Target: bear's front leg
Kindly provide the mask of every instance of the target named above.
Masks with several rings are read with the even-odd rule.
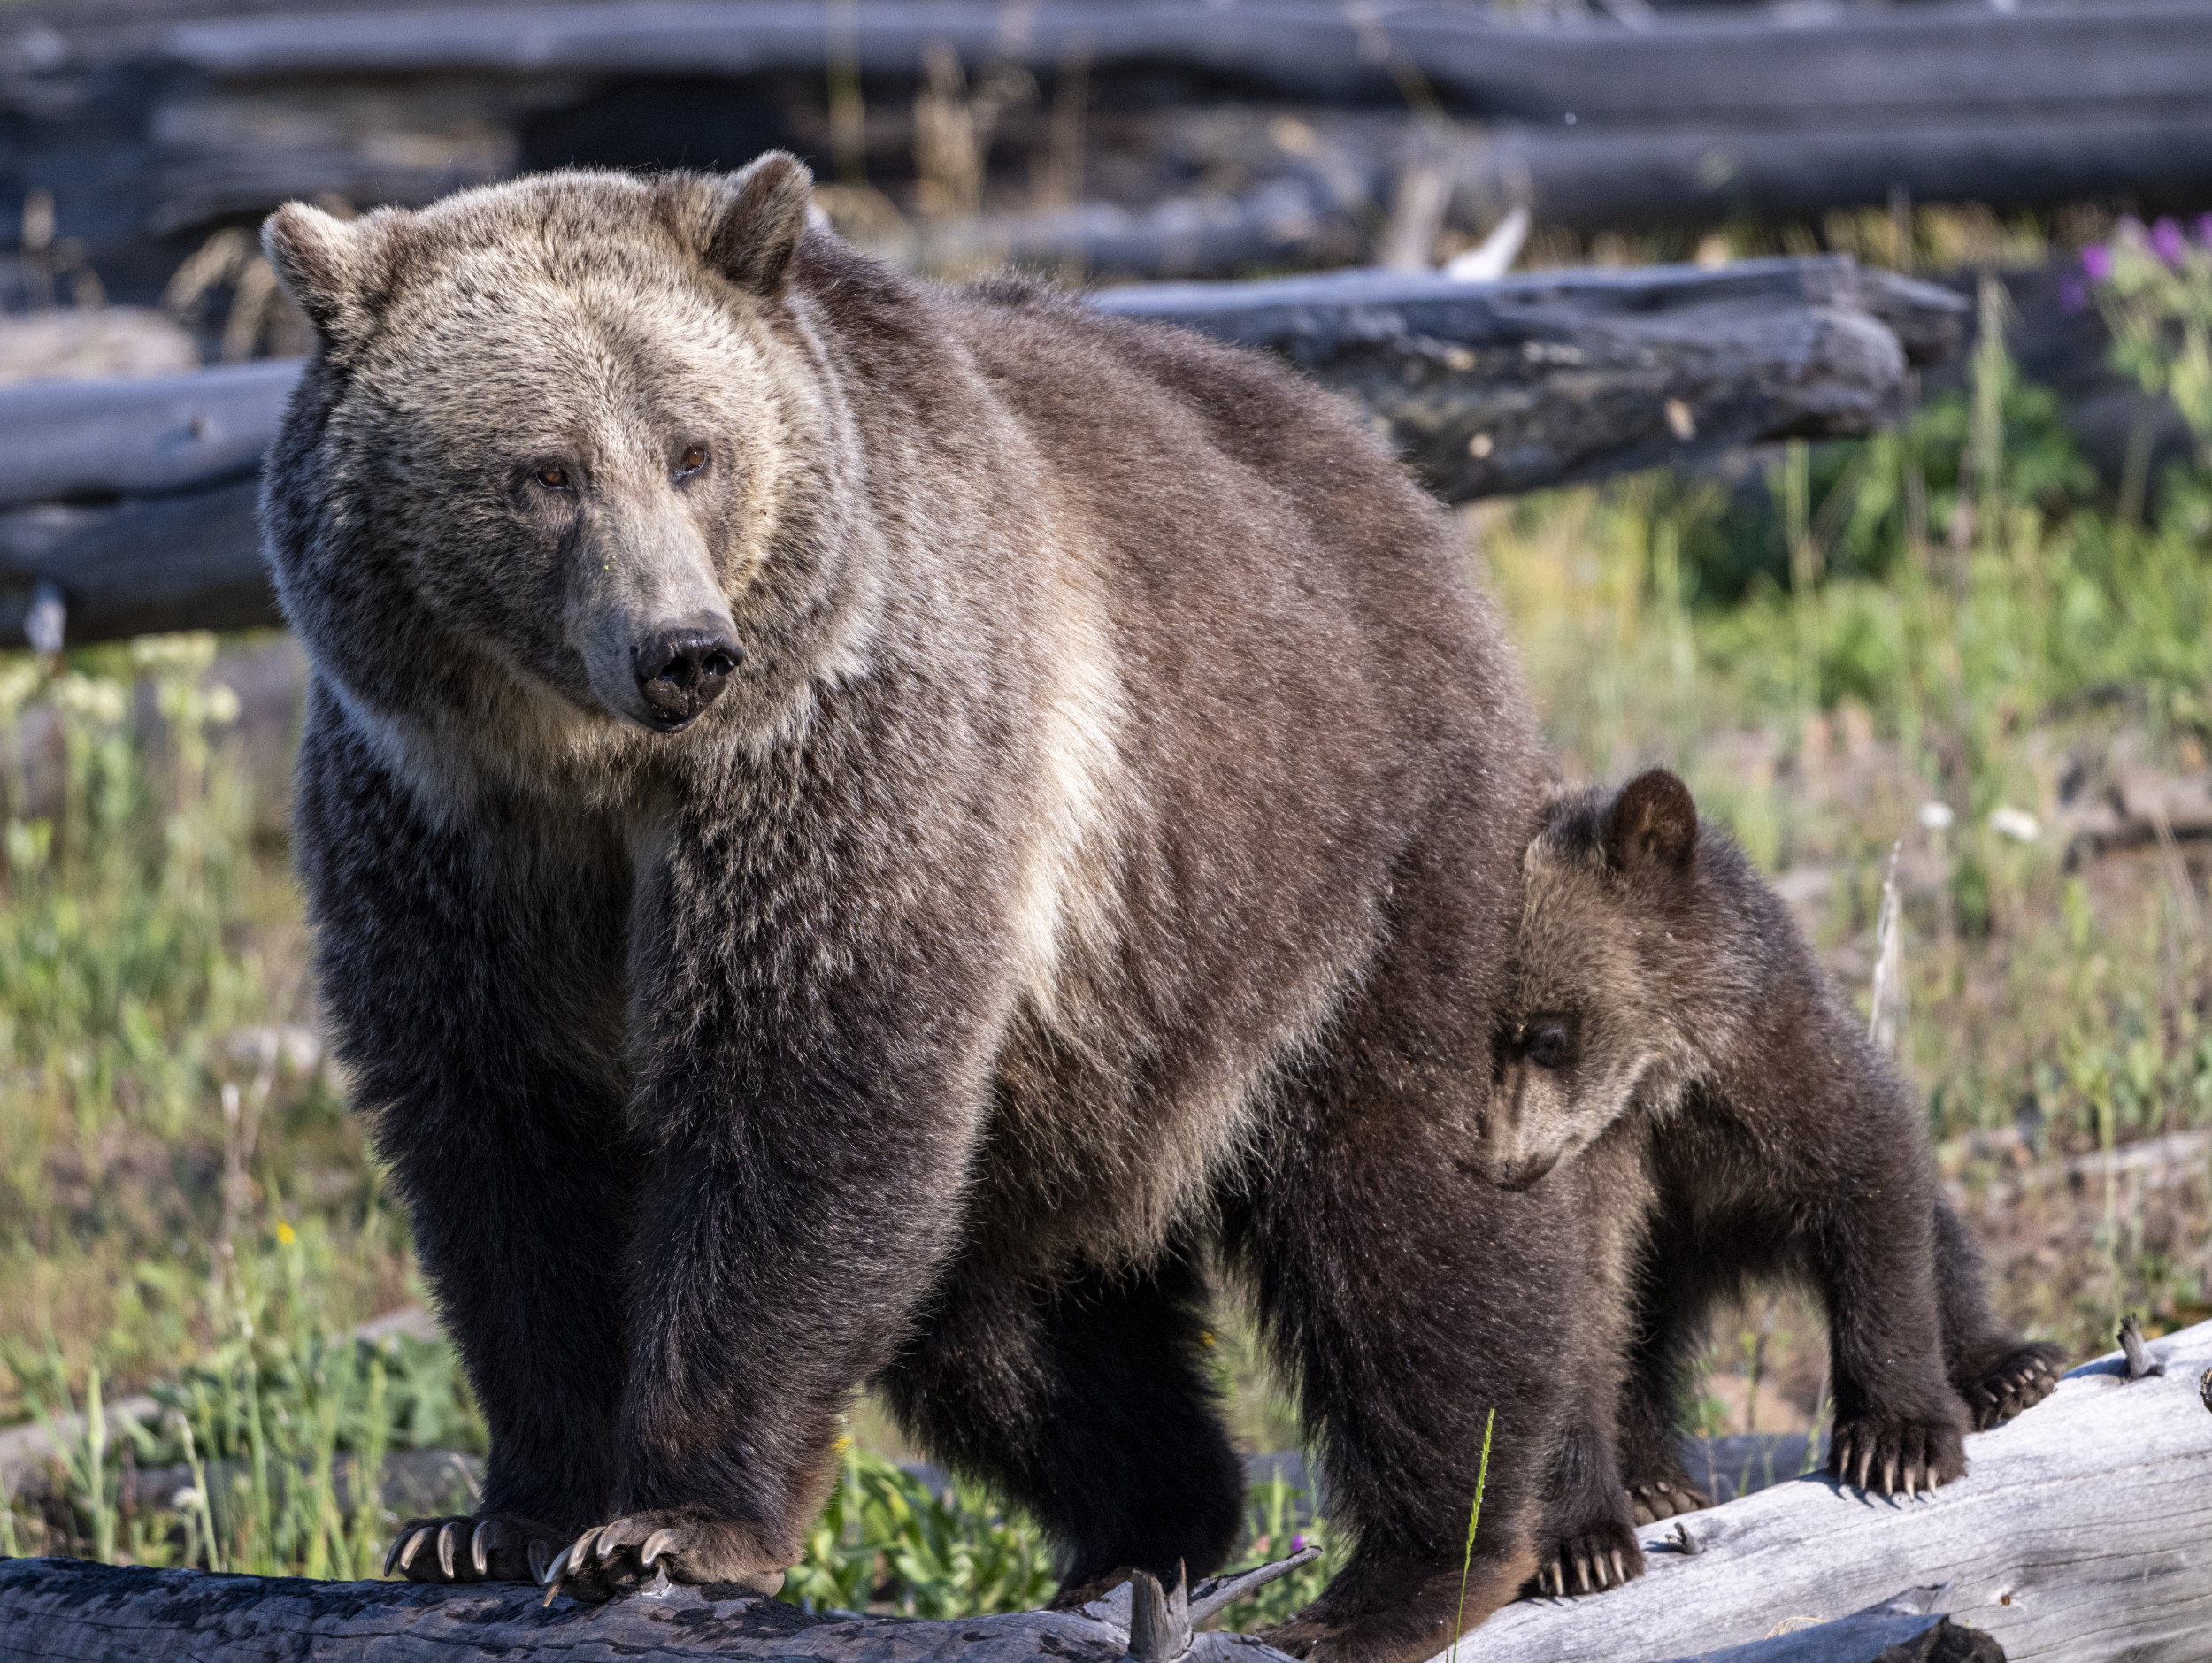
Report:
[[[884,875],[841,870],[872,839],[680,823],[661,868],[641,875],[633,962],[633,1134],[649,1151],[626,1262],[628,1346],[612,1508],[572,1541],[548,1579],[586,1598],[610,1593],[659,1567],[680,1580],[774,1589],[833,1479],[836,1421],[857,1387],[891,1360],[956,1242],[968,1172],[981,1124],[1005,995],[971,968],[1003,958],[978,936],[988,885],[969,872],[915,877],[895,905]]]
[[[1901,1161],[1845,1187],[1818,1234],[1817,1268],[1830,1321],[1834,1414],[1828,1467],[1833,1479],[1878,1494],[1915,1496],[1965,1475],[1967,1413],[1944,1372],[1930,1231],[1901,1227],[1901,1220],[1931,1216],[1924,1205],[1914,1206],[1920,1185]]]

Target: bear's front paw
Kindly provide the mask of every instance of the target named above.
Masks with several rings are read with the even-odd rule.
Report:
[[[1599,1592],[1619,1586],[1645,1573],[1645,1559],[1632,1530],[1615,1521],[1602,1521],[1564,1537],[1543,1550],[1538,1570],[1529,1588],[1534,1594],[1563,1596]]]
[[[1828,1466],[1830,1475],[1839,1482],[1882,1495],[1914,1497],[1964,1475],[1967,1467],[1961,1429],[1950,1421],[1924,1421],[1904,1416],[1868,1414],[1839,1421],[1832,1438]]]
[[[658,1569],[664,1569],[672,1580],[689,1584],[729,1584],[751,1593],[772,1595],[780,1590],[788,1557],[774,1552],[761,1529],[695,1507],[641,1512],[587,1529],[552,1560],[539,1580],[547,1584],[546,1604],[561,1593],[595,1604],[635,1587]]]
[[[1626,1484],[1633,1523],[1640,1527],[1711,1506],[1710,1498],[1681,1473],[1663,1473]]]
[[[388,1552],[383,1572],[389,1576],[396,1569],[411,1582],[445,1584],[480,1582],[536,1582],[560,1545],[560,1536],[549,1527],[510,1515],[490,1514],[477,1516],[450,1516],[411,1520],[400,1529]]]
[[[2061,1346],[2047,1342],[2021,1345],[1955,1383],[1978,1431],[1992,1429],[2039,1403],[2053,1391],[2066,1369],[2066,1353]]]

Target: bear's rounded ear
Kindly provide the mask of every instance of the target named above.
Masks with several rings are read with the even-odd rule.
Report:
[[[1664,769],[1653,769],[1635,778],[1622,788],[1605,814],[1601,838],[1608,860],[1618,870],[1630,871],[1657,867],[1678,870],[1687,867],[1694,854],[1699,824],[1692,793],[1678,778]]]
[[[307,203],[294,201],[277,209],[264,224],[260,241],[283,287],[326,340],[340,344],[358,341],[367,333],[372,319],[368,296],[384,285],[389,229],[387,214],[380,213],[362,220],[344,220]]]
[[[716,187],[698,247],[705,264],[735,286],[766,298],[781,292],[790,262],[808,227],[814,181],[810,171],[793,155],[776,149],[765,153],[740,172],[710,182]]]

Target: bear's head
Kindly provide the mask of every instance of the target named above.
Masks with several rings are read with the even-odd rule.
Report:
[[[1705,941],[1699,822],[1691,793],[1674,774],[1655,769],[1614,793],[1589,790],[1554,797],[1524,858],[1525,893],[1515,970],[1494,1037],[1490,1086],[1472,1164],[1489,1180],[1511,1189],[1532,1184],[1640,1106],[1657,1109],[1697,1048],[1697,975],[1688,962]]]
[[[351,221],[295,203],[268,218],[263,241],[285,287],[316,326],[321,343],[270,458],[264,516],[286,611],[342,693],[380,713],[538,731],[573,747],[587,735],[667,733],[690,725],[747,671],[777,612],[805,609],[791,572],[763,576],[804,532],[829,426],[806,329],[787,290],[810,207],[811,176],[794,157],[773,152],[732,176],[558,172],[463,193],[417,211],[381,210]]]

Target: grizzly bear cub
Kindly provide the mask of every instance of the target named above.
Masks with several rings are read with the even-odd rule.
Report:
[[[1748,1277],[1786,1274],[1809,1279],[1830,1316],[1834,1425],[1828,1469],[1837,1480],[1907,1497],[1964,1474],[1963,1430],[1993,1426],[2046,1396],[2063,1365],[2058,1346],[2022,1343],[1990,1318],[1975,1246],[1937,1186],[1919,1112],[1823,972],[1783,904],[1728,838],[1700,824],[1689,791],[1672,773],[1653,770],[1614,793],[1594,789],[1555,797],[1524,860],[1525,890],[1517,977],[1498,1035],[1478,1167],[1493,1182],[1527,1186],[1571,1157],[1581,1193],[1602,1188],[1613,1215],[1629,1220],[1599,1274],[1617,1290],[1599,1326],[1610,1326],[1624,1395],[1616,1403],[1625,1498],[1590,1476],[1609,1469],[1596,1409],[1559,1465],[1540,1577],[1547,1587],[1606,1585],[1634,1560],[1633,1525],[1707,1505],[1679,1466],[1674,1414],[1707,1312]]]

